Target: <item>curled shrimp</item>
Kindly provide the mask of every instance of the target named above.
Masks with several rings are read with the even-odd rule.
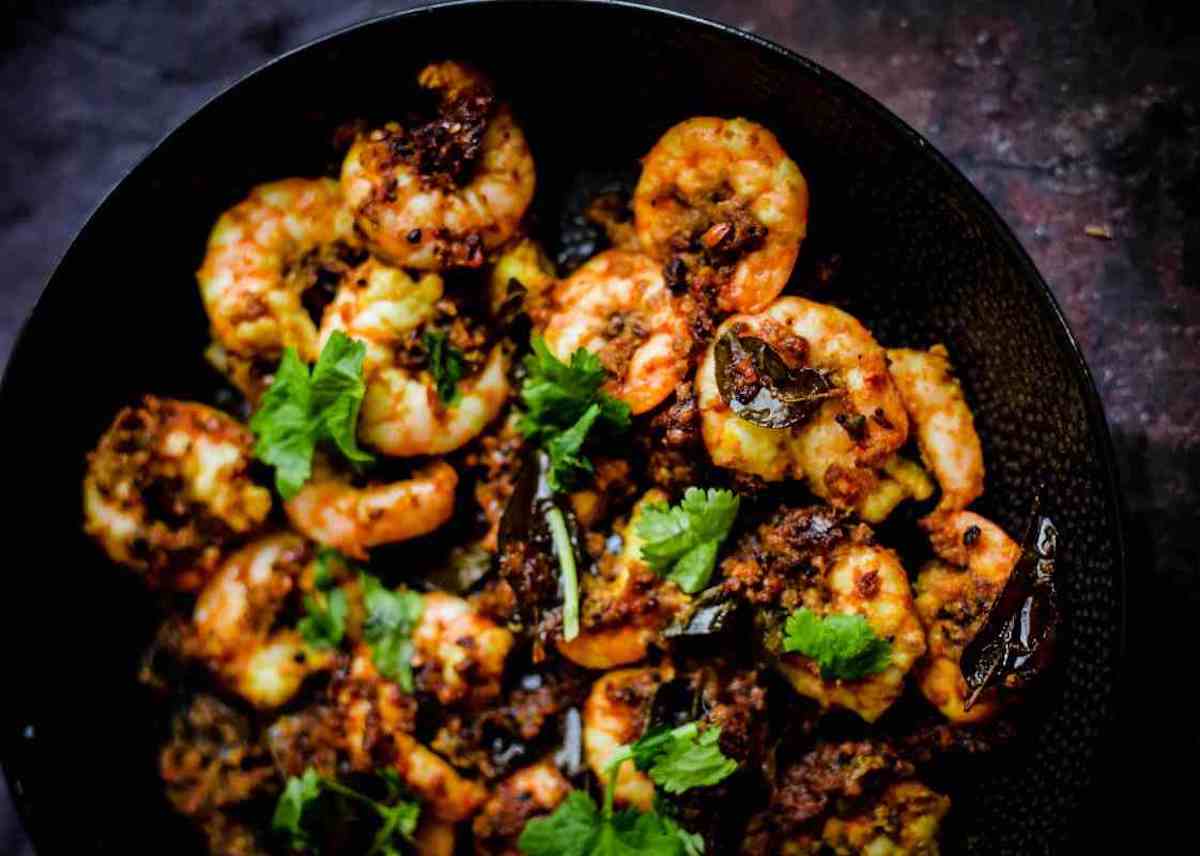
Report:
[[[963,650],[980,628],[990,607],[1003,588],[1020,556],[1020,547],[998,526],[971,511],[930,514],[922,523],[929,533],[937,559],[926,564],[916,579],[916,606],[926,629],[929,650],[914,670],[922,693],[952,722],[975,722],[987,719],[996,712],[998,704],[997,688],[986,689],[970,708],[966,709],[967,687],[960,665]]]
[[[424,594],[422,615],[412,635],[415,651],[413,662],[421,688],[437,697],[442,704],[462,703],[477,707],[499,696],[505,661],[515,642],[512,633],[472,609],[464,599],[437,591]]]
[[[552,813],[572,789],[570,784],[549,759],[520,769],[499,784],[475,818],[473,824],[477,856],[521,856],[516,842],[529,820]]]
[[[668,664],[660,667],[621,669],[606,673],[593,684],[583,712],[583,742],[587,762],[603,789],[608,782],[607,765],[613,753],[623,745],[637,740],[643,732],[653,696],[659,685],[673,678],[674,671]],[[626,761],[618,768],[614,797],[615,804],[630,806],[646,811],[652,807],[654,800],[654,783],[646,774],[637,770],[632,761]]]
[[[568,659],[587,668],[608,669],[638,661],[646,657],[659,632],[691,601],[674,582],[660,579],[641,556],[643,540],[637,533],[638,521],[647,505],[667,502],[668,496],[655,488],[647,492],[636,504],[621,532],[623,540],[621,553],[601,567],[598,573],[585,576],[582,583],[583,594],[581,599],[582,631],[570,641],[558,640],[558,650]]]
[[[428,65],[417,78],[421,87],[439,95],[438,116],[424,124],[406,126],[393,122],[360,138],[349,151],[342,168],[341,185],[357,226],[373,251],[396,264],[420,270],[441,270],[451,267],[479,267],[486,251],[496,248],[514,234],[532,198],[535,184],[534,165],[530,150],[507,105],[496,101],[489,81],[475,71],[452,61]]]
[[[374,664],[370,650],[364,643],[355,647],[348,666],[337,675],[333,691],[334,714],[340,722],[340,743],[352,768],[361,771],[377,771],[381,758],[386,758],[408,789],[418,796],[433,820],[445,823],[457,823],[473,815],[486,797],[486,791],[478,782],[462,777],[447,761],[412,736],[417,704],[398,685],[380,675]]]
[[[90,455],[83,486],[85,531],[99,543],[111,559],[141,573],[150,585],[194,591],[211,575],[219,563],[221,547],[232,539],[252,532],[263,523],[271,507],[270,492],[252,482],[249,473],[254,436],[228,415],[204,405],[147,396],[139,406],[122,409]]]
[[[321,345],[337,330],[366,345],[363,371],[366,388],[358,426],[359,439],[390,456],[438,455],[458,448],[480,433],[500,412],[509,394],[504,352],[499,344],[485,351],[482,333],[469,325],[452,303],[443,300],[443,282],[437,274],[427,274],[415,281],[400,270],[371,259],[348,274],[322,319]],[[444,402],[429,366],[430,357],[426,335],[440,325],[438,330],[466,359],[465,375],[457,381],[453,398]]]
[[[814,660],[797,653],[784,653],[779,656],[779,668],[798,692],[817,701],[824,707],[834,705],[854,711],[868,722],[873,722],[886,711],[901,693],[905,676],[926,649],[925,637],[914,603],[907,575],[895,553],[871,543],[848,542],[833,548],[823,575],[802,594],[803,605],[819,615],[838,614],[863,616],[877,637],[890,641],[890,660],[883,670],[856,680],[825,678]]]
[[[274,627],[286,597],[296,588],[300,577],[311,558],[311,549],[301,537],[288,533],[261,537],[230,556],[199,593],[193,612],[194,652],[234,691],[256,707],[267,709],[278,707],[294,696],[307,676],[332,665],[333,652],[310,647],[295,629]]]
[[[884,352],[860,321],[835,308],[796,297],[783,297],[757,315],[731,316],[718,330],[718,339],[727,333],[762,338],[780,354],[795,354],[798,361],[829,374],[836,388],[807,421],[789,428],[771,428],[753,424],[736,415],[720,394],[716,376],[715,342],[709,346],[695,380],[704,442],[714,463],[772,481],[789,477],[806,480],[813,494],[839,507],[862,510],[880,478],[878,470],[907,439],[908,417],[888,371]]]
[[[543,334],[547,345],[558,358],[567,362],[574,351],[583,347],[597,354],[610,376],[604,390],[627,403],[635,414],[650,410],[666,398],[688,372],[692,342],[687,318],[664,282],[659,266],[642,254],[610,249],[588,261],[558,287],[553,298],[557,308],[549,317]]]
[[[319,356],[316,326],[302,302],[303,294],[314,285],[322,257],[353,238],[352,219],[344,207],[338,185],[334,180],[293,178],[254,187],[246,198],[220,216],[209,237],[207,254],[196,276],[217,347],[209,355],[251,398],[265,389],[263,362],[273,368],[284,348],[293,346],[304,361],[312,362]]]
[[[394,482],[355,487],[344,474],[336,473],[321,455],[314,462],[314,476],[284,506],[290,521],[297,530],[313,540],[356,558],[365,559],[369,548],[410,539],[432,532],[449,520],[453,513],[458,478],[454,468],[440,459],[418,470],[409,478]]]
[[[825,822],[822,837],[825,847],[838,856],[855,856],[860,853],[875,856],[935,856],[938,852],[938,833],[942,820],[950,809],[950,800],[919,782],[910,780],[889,785],[877,798],[848,817],[834,815]]]
[[[983,493],[984,467],[981,443],[975,428],[973,418],[944,346],[935,344],[929,351],[890,349],[887,353],[890,364],[890,372],[914,427],[922,459],[932,472],[941,488],[942,494],[937,511],[962,510]]]
[[[693,289],[715,290],[718,308],[726,312],[755,312],[763,309],[780,294],[790,277],[807,230],[808,192],[805,178],[769,130],[749,120],[700,117],[684,121],[665,132],[643,161],[643,168],[633,201],[637,234],[642,248],[660,262],[687,270]]]

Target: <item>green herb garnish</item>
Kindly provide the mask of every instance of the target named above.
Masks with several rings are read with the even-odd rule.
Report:
[[[601,391],[607,373],[598,357],[582,347],[573,353],[568,364],[554,356],[540,337],[534,337],[531,342],[532,353],[525,358],[526,377],[519,393],[526,409],[518,422],[518,428],[525,437],[548,452],[551,463],[548,481],[555,491],[567,490],[582,472],[592,472],[592,463],[580,452],[593,429],[602,428],[612,432],[623,432],[629,428],[631,415],[627,404]]]
[[[274,468],[276,489],[286,499],[293,497],[311,476],[313,453],[320,442],[335,448],[350,462],[358,464],[370,463],[374,458],[358,447],[356,437],[358,417],[365,389],[362,373],[365,345],[336,330],[327,342],[310,374],[294,348],[286,348],[271,385],[264,395],[260,407],[249,422],[256,439],[254,451],[256,457]]]
[[[633,744],[621,747],[611,756],[605,767],[606,787],[603,806],[598,808],[589,795],[578,791],[572,792],[549,817],[530,820],[517,842],[521,852],[530,856],[632,856],[637,853],[658,856],[700,856],[704,851],[702,838],[681,828],[657,797],[654,810],[643,812],[634,810],[614,811],[613,804],[618,768],[629,759],[641,770],[646,771],[659,786],[671,793],[680,793],[690,788],[715,784],[734,772],[737,763],[721,754],[718,744],[720,729],[714,728],[701,732],[696,722],[678,727],[654,729]]]
[[[460,396],[458,383],[465,371],[465,361],[463,353],[449,344],[448,337],[444,331],[426,331],[423,337],[423,342],[428,354],[428,368],[434,380],[439,398],[445,405],[453,404]]]
[[[651,504],[642,509],[635,532],[644,542],[641,551],[642,558],[661,575],[676,582],[682,590],[690,594],[703,590],[712,576],[720,543],[727,537],[738,512],[740,498],[728,490],[694,488],[688,488],[680,505],[668,507],[664,502]]]
[[[892,646],[890,642],[877,636],[864,617],[857,614],[835,614],[819,617],[805,606],[789,615],[784,628],[783,651],[790,653],[799,653],[814,659],[820,667],[822,677],[826,679],[859,679],[884,670],[891,661]]]
[[[411,842],[420,814],[420,804],[406,799],[398,775],[394,770],[379,771],[388,791],[387,802],[377,801],[331,778],[321,776],[310,766],[302,776],[289,778],[277,802],[272,821],[273,830],[287,834],[292,849],[314,851],[314,842],[303,824],[306,814],[325,792],[333,793],[365,806],[378,816],[382,823],[366,856],[398,856],[402,844]]]
[[[406,692],[413,692],[413,679],[411,661],[414,649],[411,636],[423,612],[423,599],[420,594],[408,590],[390,591],[375,577],[363,572],[360,577],[366,615],[363,628],[363,635],[371,650],[373,663],[383,677],[398,683]]]

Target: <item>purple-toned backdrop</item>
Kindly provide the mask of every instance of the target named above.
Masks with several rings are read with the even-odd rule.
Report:
[[[1200,609],[1197,552],[1200,536],[1200,122],[1200,38],[1174,6],[1123,2],[986,2],[982,0],[912,0],[887,3],[856,0],[682,0],[662,4],[714,17],[774,39],[824,64],[876,96],[944,151],[999,208],[1054,289],[1090,362],[1111,423],[1129,514],[1129,658],[1118,747],[1109,776],[1097,784],[1097,829],[1137,822],[1142,845],[1174,838],[1188,791],[1188,771],[1200,758],[1200,739],[1186,699],[1196,609]],[[17,327],[73,234],[107,189],[160,137],[220,87],[283,50],[359,19],[416,3],[288,0],[277,2],[85,2],[6,0],[0,12],[0,256],[5,268],[0,305],[0,360],[6,359]],[[0,854],[30,853],[5,794],[0,794]],[[81,786],[96,773],[81,771]]]

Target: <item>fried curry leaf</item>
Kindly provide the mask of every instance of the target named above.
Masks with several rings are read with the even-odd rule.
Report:
[[[707,490],[693,487],[688,489],[679,505],[670,507],[663,503],[650,504],[644,508],[637,522],[636,533],[644,542],[641,551],[642,558],[658,573],[676,582],[682,590],[690,594],[697,592],[706,586],[712,575],[719,545],[727,536],[737,516],[740,498],[731,491],[711,488]]]
[[[716,381],[720,395],[738,417],[759,426],[780,429],[798,425],[810,419],[825,400],[839,394],[828,373],[806,366],[792,368],[762,339],[751,336],[740,336],[729,330],[718,340],[714,348]]]
[[[367,463],[374,459],[358,447],[356,437],[358,416],[365,390],[362,373],[365,345],[337,331],[330,337],[310,375],[294,348],[286,348],[271,385],[264,394],[261,405],[249,422],[256,439],[254,451],[256,458],[275,468],[275,487],[286,500],[292,498],[311,476],[312,458],[318,442],[326,442],[352,463]]]
[[[372,653],[372,660],[382,676],[396,682],[407,692],[413,692],[411,660],[414,649],[411,637],[423,611],[423,599],[419,593],[403,590],[394,592],[387,589],[376,577],[363,573],[360,577],[366,616],[363,627],[363,635]]]
[[[1059,615],[1054,577],[1057,548],[1057,530],[1051,519],[1040,512],[1040,499],[1035,498],[1032,518],[1022,542],[1021,554],[1000,594],[992,605],[980,629],[965,647],[961,661],[961,668],[969,693],[964,708],[969,709],[987,687],[999,684],[1018,685],[1029,681],[1046,668],[1052,659]]]
[[[435,383],[439,399],[446,405],[454,403],[460,396],[458,383],[465,371],[465,362],[463,353],[449,344],[447,333],[440,331],[428,331],[424,334],[423,342],[428,353],[428,366]]]
[[[783,650],[789,653],[799,653],[814,659],[820,667],[823,678],[855,680],[882,671],[891,661],[892,643],[877,636],[863,616],[855,614],[835,614],[819,617],[805,606],[788,616],[784,629]]]

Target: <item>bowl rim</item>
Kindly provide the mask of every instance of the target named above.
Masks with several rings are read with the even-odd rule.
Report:
[[[517,6],[531,8],[586,6],[616,9],[622,14],[657,16],[721,34],[723,38],[746,41],[793,64],[893,130],[917,152],[923,153],[966,198],[971,199],[1015,260],[1022,275],[1035,286],[1038,297],[1050,311],[1056,332],[1063,337],[1073,374],[1080,380],[1085,416],[1090,433],[1098,436],[1098,457],[1109,503],[1114,511],[1113,525],[1116,643],[1111,653],[1113,672],[1109,707],[1094,746],[1089,794],[1081,794],[1081,800],[1094,799],[1100,782],[1116,764],[1115,753],[1102,750],[1116,743],[1127,655],[1127,510],[1109,424],[1098,389],[1079,342],[1053,292],[1024,246],[988,199],[949,158],[919,132],[872,95],[821,64],[763,36],[697,13],[655,6],[636,0],[434,0],[414,6],[373,15],[314,37],[263,62],[206,97],[188,116],[168,129],[122,173],[96,203],[60,253],[42,283],[35,300],[22,317],[0,376],[0,414],[6,410],[14,364],[21,365],[20,355],[32,324],[44,311],[45,298],[67,257],[129,179],[174,138],[248,81],[295,56],[356,31],[405,18],[437,14],[446,9],[492,5]],[[0,765],[24,832],[37,853],[37,831],[31,821],[31,795],[25,792],[9,758],[5,740],[0,740]]]

